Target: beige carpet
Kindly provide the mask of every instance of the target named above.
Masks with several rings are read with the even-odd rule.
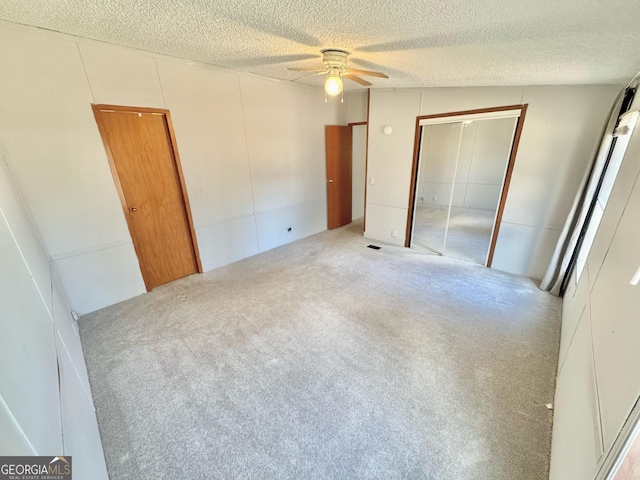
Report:
[[[547,478],[552,414],[543,404],[552,401],[559,340],[560,300],[538,289],[532,280],[453,260],[384,244],[379,252],[368,248],[361,222],[305,239],[202,275],[195,275],[157,288],[152,292],[81,318],[81,333],[109,471],[112,479],[347,479],[542,480]]]
[[[484,265],[487,257],[495,215],[495,211],[457,207],[452,207],[446,246],[443,255],[462,260]],[[415,249],[430,253],[442,254],[448,207],[436,205],[416,205],[414,228],[411,247]]]

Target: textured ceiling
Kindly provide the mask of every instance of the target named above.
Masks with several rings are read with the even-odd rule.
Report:
[[[182,58],[287,80],[303,76],[287,70],[286,66],[321,67],[320,49],[331,47],[351,51],[349,63],[351,67],[383,71],[389,75],[389,80],[373,78],[374,87],[460,86],[625,83],[640,69],[640,2],[636,0],[484,0],[346,0],[341,1],[219,0],[1,0],[0,19]],[[302,82],[320,85],[322,80],[316,77]]]

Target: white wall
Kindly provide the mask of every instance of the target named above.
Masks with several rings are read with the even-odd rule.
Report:
[[[334,98],[325,104],[323,90],[199,65],[189,62],[26,27],[0,22],[0,112],[0,139],[44,243],[73,307],[83,314],[143,293],[145,288],[90,104],[101,103],[163,108],[171,111],[204,270],[209,270],[326,229],[324,124],[337,124],[339,117],[347,117],[347,108]]]
[[[637,128],[633,134],[587,259],[587,264],[578,282],[574,273],[564,297],[561,342],[555,404],[550,479],[557,480],[572,478],[590,480],[594,478],[640,394],[640,286],[630,286],[629,281],[640,264],[640,229],[637,222],[640,216],[640,132]],[[640,109],[640,99],[635,99],[632,110]]]
[[[77,327],[71,316],[71,309],[60,289],[4,157],[0,151],[0,273],[0,365],[0,455],[70,455],[74,456],[73,471],[75,478],[107,479],[107,473],[81,345]]]
[[[365,196],[366,168],[366,147],[367,125],[357,125],[352,127],[352,219],[358,219],[364,216]]]
[[[367,125],[354,126],[352,132],[352,219],[357,219],[363,217],[365,213],[366,166],[367,132]],[[368,92],[365,90],[359,90],[345,93],[346,113],[345,123],[350,123],[367,122],[368,118]]]
[[[345,123],[349,123],[366,122],[368,119],[368,90],[358,90],[345,93],[346,114]]]
[[[586,165],[593,156],[608,112],[620,88],[616,86],[568,86],[558,87],[437,88],[371,91],[369,135],[369,179],[375,178],[375,185],[368,184],[366,237],[404,246],[416,116],[524,103],[529,105],[495,253],[493,267],[502,270],[535,278],[542,278]],[[381,131],[385,125],[393,126],[393,133],[387,136]],[[390,232],[395,229],[400,234],[393,239]]]

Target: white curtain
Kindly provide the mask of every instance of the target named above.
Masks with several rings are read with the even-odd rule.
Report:
[[[613,138],[613,133],[619,117],[621,108],[625,97],[626,88],[618,96],[613,107],[596,157],[584,176],[568,217],[565,223],[549,266],[540,286],[541,290],[546,290],[557,296],[564,295],[565,278],[571,274],[571,269],[577,255],[577,250],[580,246],[581,237],[587,224],[592,204],[598,192],[598,186],[609,156]]]

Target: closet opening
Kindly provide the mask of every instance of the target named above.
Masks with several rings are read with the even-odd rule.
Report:
[[[405,246],[428,253],[451,257],[490,267],[491,265],[526,112],[527,105],[512,105],[483,109],[430,115],[417,117],[414,147],[414,158],[411,179],[406,241]]]

